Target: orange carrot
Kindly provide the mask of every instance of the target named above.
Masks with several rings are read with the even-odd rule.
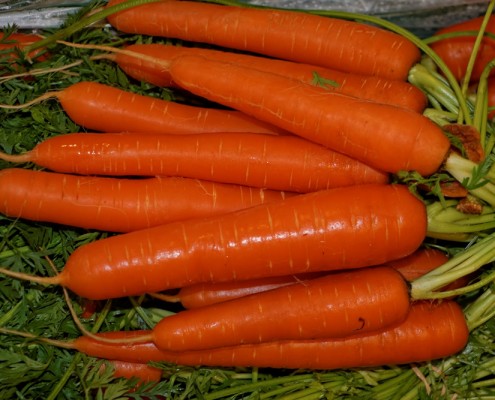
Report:
[[[259,293],[279,287],[305,281],[329,273],[327,272],[317,272],[310,274],[277,276],[243,281],[220,282],[207,283],[205,282],[181,288],[176,294],[155,294],[154,296],[163,300],[176,303],[180,302],[183,307],[187,309],[196,308],[241,297],[255,293]],[[413,253],[405,257],[382,264],[385,266],[393,268],[399,271],[406,281],[410,282],[448,261],[449,257],[443,252],[439,250],[431,248],[421,248]]]
[[[162,351],[151,342],[128,344],[110,344],[85,336],[75,339],[70,346],[86,354],[111,359],[123,359],[136,362],[158,361],[195,366],[249,367],[247,366],[300,369],[339,369],[373,367],[430,361],[452,355],[460,351],[466,346],[469,335],[468,328],[462,310],[458,304],[453,301],[433,302],[420,301],[413,304],[405,321],[393,327],[379,331],[354,335],[343,338],[331,339],[278,341],[197,351],[179,352]],[[104,337],[121,340],[149,335],[150,331],[131,331],[100,334]]]
[[[424,115],[401,108],[364,100],[326,91],[297,80],[229,63],[215,61],[197,56],[181,56],[172,60],[169,70],[175,82],[183,88],[200,96],[240,111],[359,160],[371,166],[384,171],[395,173],[402,170],[414,170],[423,175],[429,175],[436,172],[448,154],[450,143],[441,128]],[[235,85],[235,92],[230,88]]]
[[[4,33],[0,33],[0,57],[2,58],[7,57],[12,60],[19,58],[20,53],[16,52],[21,50],[25,47],[33,43],[41,40],[42,36],[36,34],[20,32],[15,32],[8,35]],[[30,59],[34,59],[38,61],[42,61],[46,59],[46,55],[45,51],[40,49],[32,52],[27,55]]]
[[[205,306],[254,294],[297,283],[303,283],[307,280],[326,275],[325,271],[305,274],[279,276],[240,281],[234,281],[214,283],[201,283],[182,288],[175,294],[154,294],[154,296],[163,300],[176,303],[180,302],[183,307],[187,309],[191,309]]]
[[[468,35],[443,39],[431,43],[431,48],[436,52],[449,68],[453,74],[459,81],[464,78],[476,39],[476,34],[481,28],[484,16],[481,16],[453,24],[439,30],[435,34],[436,36],[446,34],[461,32],[473,32],[473,35]],[[495,39],[488,37],[484,37],[481,42],[473,68],[470,77],[470,81],[477,81],[486,65],[495,58]],[[495,17],[490,17],[489,21],[486,27],[485,31],[495,35]]]
[[[57,172],[98,175],[145,176],[179,176],[263,188],[296,192],[305,192],[364,183],[383,183],[388,181],[388,175],[351,158],[297,137],[241,133],[208,133],[184,135],[142,134],[138,133],[104,134],[75,133],[52,137],[39,144],[30,152],[16,156],[0,155],[3,160],[26,162],[31,161]]]
[[[402,274],[407,281],[411,282],[424,275],[447,262],[449,259],[448,255],[444,252],[433,248],[423,248],[402,259],[394,260],[384,264],[397,270]],[[453,290],[467,285],[472,278],[472,275],[466,275],[441,288],[443,291]]]
[[[384,267],[370,267],[328,275],[223,302],[212,305],[180,312],[162,319],[153,329],[152,340],[161,350],[180,351],[207,349],[251,343],[259,343],[277,340],[309,339],[342,337],[361,332],[371,332],[402,322],[408,314],[410,305],[408,287],[400,274],[395,269]]]
[[[395,260],[384,264],[399,271],[407,281],[411,282],[424,275],[447,262],[449,260],[449,256],[444,252],[434,248],[423,248],[402,259]],[[472,278],[471,274],[459,278],[451,283],[441,288],[444,291],[453,290],[467,285]]]
[[[154,367],[145,363],[140,363],[117,360],[112,360],[109,362],[113,370],[113,376],[116,378],[137,379],[139,384],[153,382],[160,382],[162,374],[162,370],[156,367]]]
[[[277,58],[312,64],[365,75],[376,75],[388,78],[405,80],[412,65],[420,59],[420,51],[412,42],[401,36],[381,28],[362,23],[285,10],[261,9],[219,5],[188,1],[165,1],[132,8],[112,15],[107,19],[118,31],[182,39],[191,42],[201,42],[271,56]],[[113,0],[107,4],[112,5],[125,0]]]
[[[97,82],[84,81],[72,85],[58,92],[49,92],[40,98],[33,100],[34,103],[53,97],[57,98],[68,116],[77,124],[89,130],[108,132],[128,132],[182,134],[209,132],[249,132],[271,134],[281,134],[286,132],[280,129],[236,111],[193,106],[137,94]],[[20,108],[28,105],[21,105],[8,108]]]
[[[427,105],[427,98],[421,90],[407,82],[376,77],[353,74],[306,64],[255,56],[241,53],[196,47],[192,47],[158,44],[136,44],[128,46],[126,50],[147,56],[162,62],[169,62],[172,58],[182,55],[199,55],[221,61],[237,63],[261,70],[275,73],[317,85],[321,84],[327,90],[383,103],[405,107],[421,113]],[[116,53],[111,57],[130,76],[138,80],[145,81],[160,86],[175,86],[169,73],[158,63],[131,56],[126,53]]]
[[[108,177],[99,177],[79,176],[24,169],[11,168],[0,170],[0,213],[10,217],[61,224],[89,229],[117,232],[127,232],[175,221],[221,214],[232,211],[283,199],[294,194],[234,185],[220,184],[208,181],[170,177],[142,179],[120,179]]]
[[[152,293],[186,286],[201,282],[218,282],[321,271],[354,268],[376,265],[409,255],[420,246],[426,235],[426,211],[424,203],[412,194],[405,185],[369,184],[332,189],[294,196],[276,203],[260,205],[215,217],[177,222],[106,238],[81,246],[72,253],[62,271],[54,277],[29,277],[30,280],[48,284],[61,284],[82,297],[96,300]],[[25,279],[25,275],[2,269],[2,273]]]
[[[416,279],[422,276],[443,264],[447,262],[449,259],[448,255],[444,252],[433,248],[422,248],[406,257],[401,259],[394,260],[385,264],[386,265],[399,271],[407,281],[411,282]]]

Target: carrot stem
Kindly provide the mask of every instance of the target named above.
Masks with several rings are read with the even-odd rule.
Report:
[[[495,260],[495,234],[492,234],[469,246],[463,251],[457,254],[444,264],[432,271],[415,280],[411,284],[411,296],[415,299],[425,299],[444,298],[456,295],[468,293],[478,289],[490,283],[495,277],[495,272],[491,273],[474,283],[455,290],[439,292],[434,291],[460,278],[468,275],[478,270],[489,263]]]
[[[439,109],[432,107],[428,107],[423,111],[423,115],[425,116],[437,124],[437,125],[442,126],[446,124],[452,123],[456,122],[457,114],[444,110],[440,108]]]
[[[465,158],[454,152],[451,152],[444,165],[445,170],[466,187],[471,194],[487,202],[491,206],[495,206],[495,185],[487,178],[487,174],[483,172],[484,167],[490,166],[491,158],[486,159],[487,164],[478,164]]]
[[[451,240],[460,241],[468,241],[472,239],[474,235],[478,235],[482,232],[495,228],[495,210],[489,206],[484,206],[482,214],[468,214],[458,211],[456,208],[458,201],[453,199],[442,202],[438,201],[427,205],[428,233],[428,237],[437,237],[439,234],[444,235],[451,235]]]
[[[467,323],[470,331],[472,331],[486,322],[495,316],[495,294],[492,287],[488,287],[476,300],[468,305],[464,310],[464,315],[465,313]]]
[[[487,144],[486,141],[487,126],[488,120],[488,91],[487,84],[488,78],[492,70],[495,66],[495,60],[492,60],[486,65],[481,74],[477,87],[476,98],[473,121],[474,126],[477,128],[480,134],[480,140],[486,154],[492,153],[491,152],[493,144]]]
[[[307,375],[291,376],[286,376],[278,378],[275,378],[260,382],[256,382],[247,384],[241,386],[229,387],[225,389],[216,391],[216,392],[204,395],[204,400],[214,400],[218,399],[225,398],[242,393],[249,393],[254,390],[263,388],[265,386],[287,385],[288,387],[293,381],[297,382],[306,383],[313,381],[313,374],[305,374]]]
[[[452,113],[458,116],[460,111],[460,104],[459,99],[455,92],[447,81],[437,73],[428,69],[427,67],[421,64],[417,64],[411,68],[409,75],[409,82],[416,86],[425,92],[430,99],[436,102]],[[470,102],[466,100],[465,103],[468,112],[472,111],[474,107]]]

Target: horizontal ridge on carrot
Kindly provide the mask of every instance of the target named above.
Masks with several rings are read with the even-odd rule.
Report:
[[[351,158],[295,136],[287,135],[271,135],[228,132],[230,133],[208,133],[181,135],[126,133],[115,134],[83,133],[65,134],[52,137],[38,144],[32,151],[19,155],[0,154],[0,159],[16,162],[30,161],[54,171],[86,175],[137,176],[179,176],[247,186],[295,192],[307,192],[336,187],[367,183],[387,183],[388,175]]]
[[[284,10],[261,9],[220,5],[189,1],[166,1],[162,2],[134,7],[107,17],[110,24],[120,32],[135,33],[181,39],[194,42],[201,42],[229,48],[267,55],[277,58],[312,64],[365,75],[374,75],[405,80],[412,65],[420,60],[420,51],[411,41],[387,30],[362,23],[318,16],[307,13]],[[116,4],[124,0],[111,0],[108,5]]]
[[[169,70],[175,83],[184,89],[204,98],[243,112],[255,118],[266,122],[359,160],[375,168],[391,173],[414,170],[423,175],[429,175],[437,171],[448,154],[451,144],[441,128],[424,115],[406,109],[364,100],[331,92],[294,79],[229,63],[215,61],[198,56],[183,56],[172,59]],[[243,82],[236,86],[235,96],[229,88],[232,82]]]
[[[252,68],[271,72],[301,80],[308,83],[319,84],[329,91],[341,93],[356,97],[408,108],[422,113],[427,104],[427,98],[421,90],[407,82],[399,80],[391,80],[378,77],[361,75],[334,70],[301,63],[275,59],[247,54],[197,47],[156,44],[136,44],[127,46],[125,50],[142,54],[167,63],[174,57],[182,55],[200,55],[220,61],[238,63]],[[138,80],[145,81],[160,86],[175,86],[169,73],[158,63],[131,56],[127,53],[118,52],[108,57],[115,61],[128,75]]]
[[[372,266],[403,257],[415,251],[425,239],[427,222],[425,205],[404,186],[393,184],[367,184],[332,189],[294,196],[282,201],[253,207],[219,216],[178,222],[106,238],[81,246],[72,253],[61,272],[53,277],[38,277],[37,281],[47,284],[61,284],[82,297],[96,300],[144,294],[179,288],[197,283],[253,279],[262,277]],[[14,272],[2,269],[1,273],[15,276]]]
[[[221,214],[273,201],[279,201],[294,194],[235,185],[230,185],[184,178],[162,177],[143,179],[121,179],[109,177],[80,176],[16,168],[0,169],[0,213],[11,217],[62,224],[70,226],[116,232],[127,232],[175,221]]]

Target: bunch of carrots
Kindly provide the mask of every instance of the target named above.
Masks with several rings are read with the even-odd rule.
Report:
[[[0,105],[6,120],[53,101],[68,121],[66,130],[45,133],[27,148],[5,146],[0,156],[0,212],[8,219],[97,234],[56,260],[43,260],[44,269],[3,265],[0,272],[18,285],[59,286],[80,336],[66,340],[39,335],[8,323],[12,316],[0,317],[2,334],[108,361],[116,376],[160,382],[166,365],[220,368],[263,368],[303,371],[364,370],[393,365],[426,364],[456,356],[466,349],[472,333],[491,317],[495,299],[489,287],[495,277],[488,267],[493,260],[494,196],[490,174],[492,143],[488,96],[480,97],[487,85],[491,59],[469,76],[473,54],[485,54],[483,36],[493,4],[479,21],[478,34],[465,34],[471,45],[464,73],[448,68],[448,56],[397,27],[356,17],[339,18],[294,11],[190,1],[112,0],[98,11],[47,36],[5,35],[6,55],[12,62],[1,84],[20,78],[26,85],[49,74],[67,73],[67,80],[38,96],[11,96]],[[143,327],[92,329],[86,324],[106,305],[126,298],[175,309]],[[86,62],[111,65],[130,81],[174,95],[165,98],[92,79],[73,79],[70,72]],[[115,43],[78,43],[67,40],[77,31],[103,18],[118,34]],[[57,49],[91,52],[84,61],[65,67],[46,68]],[[128,44],[137,35],[148,40]],[[24,70],[32,62],[41,67]]]

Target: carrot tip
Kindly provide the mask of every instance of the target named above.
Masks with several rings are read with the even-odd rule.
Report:
[[[1,152],[0,153],[0,160],[1,160],[13,163],[25,163],[31,161],[31,158],[29,153],[19,154],[9,154]]]
[[[163,293],[150,293],[149,295],[154,298],[160,300],[171,303],[177,303],[181,301],[181,300],[178,296],[162,294]]]
[[[3,274],[13,278],[47,285],[57,285],[61,283],[61,279],[60,275],[58,275],[47,277],[43,277],[31,275],[25,273],[17,272],[1,267],[0,268],[0,274]]]
[[[28,102],[21,104],[16,105],[4,104],[0,104],[0,109],[14,109],[14,110],[26,108],[33,105],[40,103],[45,100],[59,96],[60,92],[48,92]]]

